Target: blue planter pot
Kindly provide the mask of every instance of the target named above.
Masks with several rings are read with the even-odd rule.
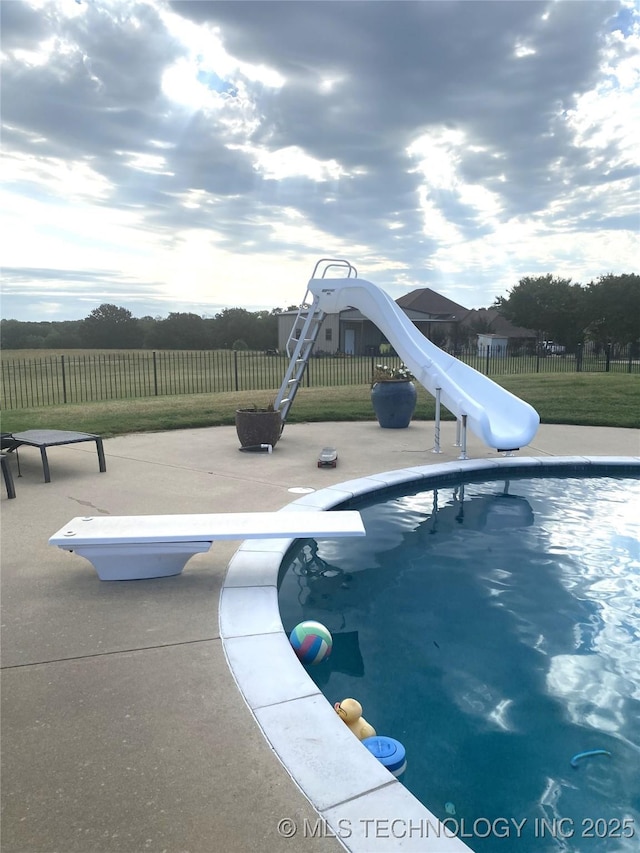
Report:
[[[417,392],[413,382],[404,380],[389,380],[375,383],[371,391],[371,400],[380,428],[396,429],[408,427],[415,409],[417,398]]]

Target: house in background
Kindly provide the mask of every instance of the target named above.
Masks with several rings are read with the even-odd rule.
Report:
[[[340,313],[340,350],[346,354],[357,355],[376,355],[380,353],[380,347],[387,343],[386,339],[374,323],[373,323],[357,309],[348,309]],[[421,311],[401,306],[405,314],[420,331],[428,338],[432,339],[432,323],[444,322]],[[400,304],[398,299],[396,304]]]
[[[477,349],[478,355],[483,356],[490,355],[496,357],[506,357],[509,339],[500,335],[490,334],[477,334]]]
[[[486,355],[489,347],[491,355],[506,355],[507,345],[512,353],[514,348],[535,347],[537,336],[535,331],[514,325],[500,315],[497,309],[493,308],[470,309],[461,319],[460,338],[470,343],[477,338],[478,355]]]
[[[340,340],[340,314],[326,314],[320,327],[313,351],[317,354],[325,353],[332,354],[341,351]],[[293,330],[296,340],[300,337],[303,320],[298,321],[297,325],[294,329],[298,315],[298,310],[288,310],[278,314],[278,348],[279,352],[285,352],[288,340]]]
[[[463,317],[468,313],[468,309],[429,288],[418,288],[396,300],[397,303],[409,317],[411,312],[421,315],[420,321],[415,323],[427,338],[440,347],[455,348],[458,340],[458,327]]]
[[[314,348],[316,354],[334,354],[338,352],[350,355],[376,355],[380,353],[380,347],[388,341],[373,322],[357,309],[349,308],[337,314],[327,314],[321,324]],[[292,329],[295,337],[299,339],[303,321],[299,320],[295,329],[297,311],[287,311],[278,314],[278,349],[284,352]],[[404,313],[425,336],[433,340],[433,329],[436,324],[443,324],[449,331],[451,322],[450,318],[445,319],[411,309],[404,309]]]
[[[511,346],[515,342],[535,341],[535,332],[513,326],[498,314],[497,309],[467,309],[429,288],[421,288],[412,291],[395,301],[418,329],[430,340],[438,346],[454,351],[461,345],[475,339],[477,332],[490,337],[505,339]],[[327,314],[321,324],[314,348],[316,354],[334,354],[339,352],[351,355],[376,355],[380,353],[380,347],[388,342],[380,331],[359,309],[349,308],[337,314]],[[297,310],[289,310],[278,314],[278,350],[284,352],[292,330],[295,337],[300,337],[302,321],[298,321],[296,329]]]

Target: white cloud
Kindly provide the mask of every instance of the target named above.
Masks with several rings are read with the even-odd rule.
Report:
[[[89,3],[14,0],[0,5],[3,29],[3,258],[16,274],[4,287],[3,315],[27,319],[57,310],[62,318],[88,314],[77,293],[94,306],[108,300],[152,315],[197,305],[205,311],[227,306],[273,307],[300,301],[315,259],[330,255],[349,257],[362,273],[398,296],[411,287],[428,285],[471,307],[489,304],[526,274],[549,272],[585,281],[604,273],[633,271],[637,262],[637,167],[639,15],[631,3],[454,3],[318,2],[168,3],[163,0],[99,0]]]

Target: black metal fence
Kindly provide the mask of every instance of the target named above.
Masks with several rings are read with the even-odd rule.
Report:
[[[213,351],[120,351],[85,354],[52,355],[39,358],[4,358],[1,365],[0,405],[5,409],[21,409],[41,406],[173,395],[279,389],[289,358],[284,354],[269,354],[241,351],[217,350]],[[457,351],[454,355],[488,376],[531,373],[588,372],[613,372],[640,373],[640,360],[637,349],[632,346],[624,347],[581,345],[573,352],[551,353],[543,349],[533,352],[503,350],[478,352],[476,348]],[[306,369],[304,383],[309,387],[327,387],[370,383],[375,364],[399,365],[401,360],[396,356],[350,356],[342,355],[312,356]]]

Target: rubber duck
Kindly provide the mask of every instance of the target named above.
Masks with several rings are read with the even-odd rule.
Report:
[[[376,731],[362,716],[362,706],[358,701],[352,698],[347,698],[339,702],[335,703],[334,708],[336,712],[355,735],[361,740],[370,737],[376,736]]]

